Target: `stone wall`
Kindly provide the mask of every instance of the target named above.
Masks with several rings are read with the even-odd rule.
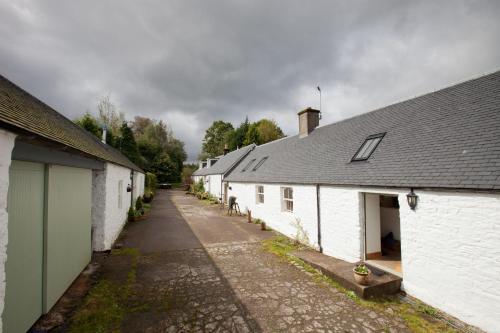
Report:
[[[4,309],[6,275],[5,274],[5,265],[7,258],[8,228],[8,222],[7,201],[9,182],[9,169],[11,162],[11,155],[15,142],[16,135],[10,132],[0,129],[0,314],[2,314]],[[0,332],[2,332],[2,322],[0,319]]]

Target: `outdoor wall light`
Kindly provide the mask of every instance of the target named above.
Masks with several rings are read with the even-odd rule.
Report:
[[[409,207],[413,210],[415,210],[417,203],[418,197],[414,192],[412,187],[409,194],[407,194],[407,200]]]

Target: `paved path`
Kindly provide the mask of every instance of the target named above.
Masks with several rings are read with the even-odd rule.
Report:
[[[124,246],[136,248],[140,251],[137,267],[137,276],[133,296],[139,305],[147,302],[148,306],[132,311],[125,316],[122,326],[124,332],[370,332],[387,330],[398,332],[407,331],[401,320],[386,316],[362,307],[332,287],[316,281],[305,272],[262,250],[261,240],[273,236],[272,232],[260,230],[257,225],[245,223],[245,218],[222,216],[221,211],[179,191],[162,191],[155,200],[152,212],[148,220],[138,222],[127,228],[123,242]],[[108,270],[119,269],[120,265],[108,266]]]

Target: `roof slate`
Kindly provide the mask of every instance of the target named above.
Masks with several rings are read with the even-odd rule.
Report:
[[[42,137],[65,145],[99,159],[115,163],[137,171],[143,172],[142,170],[117,150],[110,146],[102,143],[98,138],[81,128],[65,117],[41,101],[13,83],[0,74],[0,121],[23,130],[33,133]]]
[[[491,190],[500,190],[500,71],[491,74],[332,124],[317,128],[306,137],[292,136],[256,147],[244,160],[258,160],[269,155],[268,160],[256,171],[241,172],[246,163],[241,163],[227,176],[225,180],[240,182],[349,185],[370,186],[447,188]],[[385,136],[368,160],[351,162],[353,156],[368,136],[385,132]]]
[[[220,157],[214,165],[210,167],[196,170],[193,174],[195,176],[211,175],[220,174],[225,174],[229,171],[257,145],[254,144],[249,145],[233,151],[225,155]]]

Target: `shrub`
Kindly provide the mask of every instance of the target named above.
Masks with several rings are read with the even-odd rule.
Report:
[[[156,175],[150,172],[147,172],[145,176],[145,188],[149,189],[154,194],[156,190],[157,184],[157,179]]]
[[[135,218],[136,214],[134,209],[133,206],[130,206],[128,213],[128,221],[130,221],[130,222],[135,220]]]
[[[204,183],[202,179],[199,180],[199,181],[194,184],[194,192],[197,193],[203,193],[205,192]]]
[[[139,196],[136,201],[135,206],[136,211],[140,212],[142,216],[143,212],[143,202],[141,196]]]

